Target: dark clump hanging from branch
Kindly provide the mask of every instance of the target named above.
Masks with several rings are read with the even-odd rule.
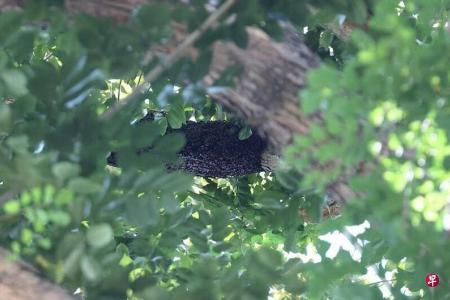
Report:
[[[302,110],[299,99],[299,92],[307,86],[307,73],[320,65],[320,58],[307,47],[300,37],[293,25],[288,22],[281,22],[284,38],[283,42],[276,42],[260,29],[255,27],[247,27],[248,42],[246,48],[241,48],[231,42],[217,41],[213,46],[213,56],[208,74],[203,78],[203,82],[206,87],[215,86],[216,82],[226,71],[235,66],[239,66],[244,70],[235,78],[233,87],[212,90],[209,95],[216,101],[244,120],[262,137],[267,141],[270,151],[280,155],[286,147],[292,143],[295,136],[309,136],[311,126],[325,127],[321,113],[305,114]],[[348,183],[345,173],[344,174],[326,186],[326,192],[331,203],[344,203],[355,196]],[[316,160],[305,166],[303,172],[329,172],[331,168],[339,168],[339,158],[322,163]],[[313,152],[319,150],[319,144],[309,150]],[[351,173],[356,171],[350,168],[346,173]],[[308,152],[301,155],[309,156]]]
[[[258,134],[253,134],[248,138],[243,140],[239,139],[239,132],[241,129],[238,125],[228,122],[223,121],[193,122],[190,121],[180,129],[170,131],[175,132],[182,132],[186,138],[186,143],[178,154],[182,161],[181,165],[171,165],[168,169],[183,169],[195,175],[206,177],[219,177],[240,176],[253,173],[270,170],[274,165],[275,159],[271,160],[271,155],[266,153],[267,144]],[[111,153],[107,160],[108,164],[117,166],[119,158],[117,153]],[[136,150],[142,154],[140,155],[145,155],[145,151]]]
[[[196,175],[208,177],[217,177],[238,176],[263,171],[264,169],[261,163],[263,154],[266,148],[266,143],[259,136],[255,134],[244,140],[240,140],[238,136],[240,128],[234,124],[221,121],[213,121],[209,122],[188,122],[186,126],[181,129],[186,137],[186,144],[179,154],[183,161],[183,166],[182,168]]]
[[[208,74],[204,77],[203,82],[206,87],[214,86],[220,78],[226,71],[235,66],[239,66],[244,70],[234,79],[234,86],[210,92],[210,96],[215,100],[243,119],[266,139],[272,149],[278,154],[292,142],[294,135],[308,135],[310,123],[321,121],[315,116],[307,116],[300,111],[299,98],[299,93],[306,85],[306,75],[309,70],[318,66],[320,61],[316,54],[307,48],[291,24],[284,24],[284,34],[285,40],[282,44],[275,42],[264,32],[258,28],[252,27],[247,28],[248,43],[244,49],[230,42],[218,41],[213,45],[213,56]]]

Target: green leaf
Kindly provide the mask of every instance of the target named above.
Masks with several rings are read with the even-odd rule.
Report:
[[[12,119],[11,114],[11,110],[8,105],[4,104],[5,103],[0,103],[0,135],[8,133],[11,127],[11,121]]]
[[[26,153],[28,150],[29,144],[29,140],[27,136],[22,136],[24,135],[20,136],[17,136],[11,137],[7,139],[7,144],[10,148],[18,153]]]
[[[113,239],[114,238],[113,231],[110,225],[108,224],[100,224],[98,225],[92,226],[88,231],[86,235],[87,241],[90,246],[94,248],[100,248],[104,247],[110,243]]]
[[[218,209],[213,212],[213,217],[211,221],[213,232],[212,238],[217,241],[221,241],[231,232],[231,228],[228,227],[231,218],[228,210],[224,207]]]
[[[56,199],[53,201],[58,205],[65,205],[70,203],[73,199],[74,195],[72,191],[67,189],[61,189],[57,194]]]
[[[21,232],[21,242],[26,245],[30,245],[32,243],[33,237],[33,233],[30,229],[26,228],[23,228]]]
[[[164,153],[164,152],[175,153],[182,149],[182,148],[185,144],[186,140],[183,134],[177,133],[170,133],[160,138],[155,144],[153,150],[156,151]]]
[[[85,250],[85,246],[82,242],[81,244],[76,245],[64,261],[63,266],[64,274],[71,276],[75,275],[80,265],[80,260]]]
[[[321,33],[319,41],[319,46],[326,49],[330,46],[332,42],[334,37],[334,33],[330,30],[325,30]]]
[[[60,180],[63,181],[72,177],[76,176],[80,173],[80,169],[79,165],[73,163],[67,162],[61,162],[56,164],[52,167],[52,171],[55,176]]]
[[[119,262],[119,265],[123,267],[126,267],[133,263],[133,259],[129,258],[131,257],[126,254],[123,254],[123,255]]]
[[[352,14],[352,18],[356,23],[361,24],[365,24],[367,21],[368,8],[367,7],[363,0],[359,0],[357,1],[353,1],[352,4],[352,9],[353,7]]]
[[[98,193],[101,189],[101,186],[95,182],[92,181],[92,180],[80,177],[78,177],[70,180],[68,185],[70,189],[80,194],[94,194]]]
[[[138,293],[139,298],[146,300],[156,299],[161,300],[165,300],[172,299],[168,294],[166,290],[162,288],[157,286],[152,286],[154,287],[149,287]]]
[[[306,114],[311,114],[315,112],[319,109],[320,105],[320,103],[318,99],[313,95],[311,91],[307,90],[300,92],[301,105],[302,111]]]
[[[169,124],[171,128],[176,129],[181,128],[182,125],[186,123],[186,117],[184,112],[184,108],[180,105],[176,104],[172,104],[169,111],[167,115],[167,119]]]
[[[301,180],[302,176],[296,171],[291,169],[291,170],[286,171],[280,170],[276,171],[276,178],[277,180],[282,186],[291,191],[297,191],[299,188],[299,184]]]
[[[282,260],[281,254],[279,252],[272,249],[266,248],[262,248],[255,254],[257,254],[258,262],[268,267],[273,268],[278,266],[281,264]]]
[[[282,201],[281,200],[286,197],[285,196],[284,194],[279,192],[270,190],[266,190],[256,195],[256,200],[254,205],[258,208],[277,209],[282,209],[283,207]]]
[[[4,82],[11,96],[15,97],[19,97],[24,95],[28,93],[27,86],[27,80],[24,74],[21,72],[17,70],[8,70],[6,71],[2,71],[1,75],[0,75]]]
[[[48,217],[50,221],[57,225],[64,226],[66,226],[70,224],[71,220],[71,218],[69,214],[63,211],[58,211],[54,210],[56,211],[49,211],[48,213]]]
[[[98,263],[95,259],[90,256],[86,255],[84,255],[81,259],[81,260],[80,264],[84,277],[90,281],[96,281],[99,277],[101,273],[101,269]]]
[[[20,210],[21,206],[19,201],[15,200],[9,200],[11,201],[7,201],[4,205],[3,208],[5,212],[5,213],[10,214],[16,214],[20,212]]]
[[[322,212],[322,207],[323,199],[321,199],[320,195],[314,194],[310,195],[305,196],[305,203],[303,207],[305,209],[307,217],[313,222],[319,222]]]
[[[162,118],[155,120],[155,122],[159,127],[161,136],[162,135],[164,135],[166,133],[168,125],[168,122],[166,117],[162,117]]]
[[[380,261],[385,253],[390,249],[384,240],[373,240],[365,247],[364,248],[363,255],[361,261],[366,265],[374,264],[375,263]]]
[[[154,226],[158,224],[160,220],[160,213],[158,204],[155,198],[151,196],[145,196],[137,198],[128,199],[126,203],[126,215],[129,222],[134,225],[141,226]]]
[[[242,128],[239,132],[238,136],[239,140],[244,140],[248,138],[252,135],[252,129],[250,127],[246,126]]]

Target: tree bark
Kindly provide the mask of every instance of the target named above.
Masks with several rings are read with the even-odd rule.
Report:
[[[319,113],[308,116],[302,113],[299,100],[299,93],[306,85],[306,75],[308,71],[320,65],[320,59],[310,50],[306,46],[289,23],[282,23],[285,40],[281,44],[274,41],[260,29],[251,27],[247,28],[248,44],[246,48],[242,49],[231,43],[220,41],[216,42],[213,49],[213,58],[209,73],[204,79],[204,85],[209,86],[214,86],[215,82],[229,67],[238,66],[243,68],[241,74],[235,79],[233,88],[219,89],[211,89],[211,97],[247,121],[268,143],[270,150],[276,154],[281,154],[283,149],[291,143],[295,135],[308,135],[311,124],[321,125],[323,119]],[[327,186],[327,193],[331,203],[340,205],[355,196],[344,178],[340,178]],[[314,168],[325,172],[330,166],[312,162]]]
[[[307,135],[312,123],[320,125],[322,121],[319,113],[308,117],[301,112],[297,93],[306,86],[306,75],[309,70],[320,65],[320,59],[307,48],[289,23],[283,23],[285,39],[282,43],[275,42],[260,29],[251,27],[247,29],[249,43],[246,48],[242,49],[231,43],[220,41],[216,42],[213,47],[213,59],[210,67],[210,71],[203,81],[206,87],[211,87],[215,85],[215,81],[230,67],[237,66],[242,68],[242,73],[235,80],[235,88],[229,88],[209,89],[211,97],[242,118],[255,129],[259,136],[265,140],[268,146],[268,150],[276,155],[281,153],[284,148],[291,143],[295,135]],[[91,1],[75,0],[65,0],[65,6],[69,14],[86,13],[98,17],[111,17],[120,22],[126,21],[133,10],[139,5],[152,3],[152,0],[95,0]],[[345,176],[328,185],[327,192],[331,203],[344,203],[355,196],[346,182]],[[0,6],[0,10],[21,7],[27,0],[8,0]],[[181,43],[185,47],[177,47],[173,52],[188,52],[192,50],[192,43],[188,45],[187,40],[196,40],[185,32],[186,40]],[[312,162],[312,168],[326,172],[327,166]],[[169,50],[174,47],[170,41],[166,45],[165,50]],[[180,41],[184,33],[175,38]],[[346,173],[351,173],[355,170],[350,170]],[[174,58],[179,58],[181,54]]]
[[[34,270],[29,266],[22,262],[16,262],[8,260],[8,252],[5,250],[0,248],[0,298],[6,300],[72,300],[77,299],[70,295],[62,288],[44,279]]]
[[[307,135],[312,123],[321,124],[321,115],[307,116],[301,112],[297,93],[306,86],[306,75],[309,70],[319,66],[320,62],[319,58],[307,48],[289,24],[285,24],[285,41],[281,43],[275,42],[261,30],[256,28],[248,27],[248,46],[242,49],[233,44],[220,41],[213,46],[213,58],[208,75],[204,78],[203,83],[208,87],[214,87],[216,82],[227,69],[234,66],[242,67],[242,72],[235,80],[233,88],[209,89],[211,97],[242,118],[257,131],[254,139],[247,141],[258,145],[255,152],[259,156],[246,171],[233,169],[214,171],[221,176],[242,175],[248,172],[259,171],[263,165],[261,153],[268,149],[275,154],[280,154],[284,148],[291,143],[295,135]],[[60,288],[49,283],[19,263],[7,263],[5,251],[0,251],[0,294],[3,299],[13,300],[46,299],[74,299]],[[132,10],[138,5],[150,3],[150,0],[98,0],[92,1],[66,0],[66,8],[70,14],[82,12],[98,17],[111,17],[121,22],[126,21]],[[355,195],[343,177],[327,187],[330,203],[337,203],[337,207]],[[203,176],[214,176],[214,172],[201,169],[206,164],[198,160],[190,166],[187,162],[186,169]],[[11,9],[20,9],[24,1],[16,0],[8,0],[0,3],[0,11]],[[197,158],[193,153],[207,153],[209,148],[193,151],[194,147],[191,152],[185,149],[184,156],[194,162]],[[199,135],[187,135],[189,141],[196,145],[202,141],[195,141]],[[326,171],[327,166],[322,166],[313,162],[315,168]],[[216,133],[216,138],[221,136],[218,131],[210,131],[205,136]],[[227,137],[236,143],[235,133]],[[224,143],[225,140],[219,141],[211,139],[213,143]],[[196,128],[197,133],[206,128]],[[227,149],[227,145],[221,144],[223,149]],[[237,150],[247,148],[238,146]],[[222,129],[228,127],[222,123]],[[233,153],[233,158],[237,159]]]
[[[242,49],[233,44],[220,41],[216,42],[213,48],[213,58],[209,74],[203,79],[204,85],[211,87],[229,67],[238,66],[243,68],[242,74],[235,79],[235,88],[219,89],[210,89],[212,98],[246,120],[268,144],[269,150],[277,154],[281,153],[282,149],[291,143],[294,135],[307,135],[311,123],[321,124],[321,115],[305,116],[299,108],[298,93],[306,84],[306,73],[320,64],[319,58],[306,47],[289,23],[284,23],[285,42],[279,43],[273,41],[260,28],[247,28],[249,42],[246,49]],[[65,7],[70,14],[85,13],[98,17],[111,17],[120,22],[126,21],[134,8],[143,4],[152,3],[152,0],[95,0],[91,1],[75,0],[65,0]],[[341,178],[330,184],[327,188],[328,193],[333,202],[343,203],[354,196],[345,179]],[[26,0],[7,0],[0,5],[0,10],[13,9],[23,6]],[[314,168],[325,171],[328,167],[312,162]],[[185,38],[195,40],[190,35]],[[188,50],[189,46],[181,49]],[[179,52],[178,48],[173,52]],[[181,56],[177,55],[175,59]]]
[[[265,138],[276,153],[280,153],[283,148],[291,143],[294,135],[299,134],[304,135],[308,133],[309,124],[314,121],[316,117],[306,117],[300,110],[298,92],[306,86],[306,74],[309,70],[318,66],[320,61],[318,57],[308,49],[291,28],[285,33],[286,41],[282,43],[276,43],[261,30],[257,28],[247,27],[248,41],[247,49],[242,49],[231,43],[219,41],[214,44],[213,51],[213,58],[209,73],[204,80],[205,86],[213,86],[215,81],[228,69],[234,66],[243,68],[242,72],[234,81],[234,88],[220,89],[217,93],[212,88],[211,97],[244,119],[264,138]]]

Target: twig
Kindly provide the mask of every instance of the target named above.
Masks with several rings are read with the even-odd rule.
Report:
[[[169,68],[182,56],[183,52],[197,41],[202,35],[205,32],[226,12],[229,10],[236,0],[227,0],[222,6],[209,16],[199,28],[193,32],[176,48],[174,52],[169,55],[166,60],[154,68],[144,76],[144,82],[151,82],[158,78],[163,72]],[[119,111],[125,106],[130,105],[136,102],[138,98],[137,96],[145,89],[145,83],[137,86],[130,95],[104,112],[100,118],[102,120],[109,120]]]
[[[141,74],[139,76],[138,81],[136,85],[137,86],[139,86],[142,78],[143,76],[143,72],[141,72]]]
[[[118,103],[120,100],[120,95],[121,91],[122,79],[120,79],[119,82],[118,94],[117,101]]]
[[[389,279],[377,281],[377,282],[368,283],[366,284],[370,286],[373,285],[383,284],[396,281],[395,277],[394,279],[390,279],[389,281]]]

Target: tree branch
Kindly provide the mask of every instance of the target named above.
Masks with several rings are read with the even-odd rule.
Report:
[[[77,298],[70,295],[62,288],[43,279],[31,266],[19,261],[11,261],[7,251],[1,248],[0,249],[0,295],[1,299],[10,300],[39,300],[43,299],[48,300],[73,300]]]
[[[176,48],[174,52],[169,55],[167,59],[153,69],[144,76],[144,81],[152,83],[151,82],[158,78],[163,72],[169,68],[182,56],[184,52],[198,40],[210,27],[216,23],[218,19],[230,9],[236,0],[227,0],[222,6],[209,16],[199,28],[193,32]],[[101,117],[102,120],[109,120],[119,111],[124,107],[128,105],[131,105],[139,99],[138,95],[145,89],[145,85],[141,84],[135,88],[133,92],[129,96],[107,110]]]
[[[300,110],[299,93],[306,85],[306,75],[308,71],[319,66],[320,60],[313,52],[309,50],[289,23],[282,23],[282,27],[284,31],[285,39],[281,44],[274,41],[260,29],[251,27],[247,29],[248,37],[248,44],[244,50],[232,43],[220,41],[216,42],[213,48],[213,57],[208,75],[202,80],[206,86],[214,86],[216,82],[226,70],[236,65],[243,67],[243,71],[235,80],[233,88],[211,89],[211,97],[245,120],[262,138],[266,140],[271,150],[276,154],[280,154],[284,148],[290,144],[296,135],[308,135],[311,125],[324,126],[321,114],[306,115]],[[329,184],[326,189],[331,203],[342,204],[355,196],[344,176]],[[328,169],[338,163],[338,160],[323,164],[312,160],[310,168],[326,173]]]

